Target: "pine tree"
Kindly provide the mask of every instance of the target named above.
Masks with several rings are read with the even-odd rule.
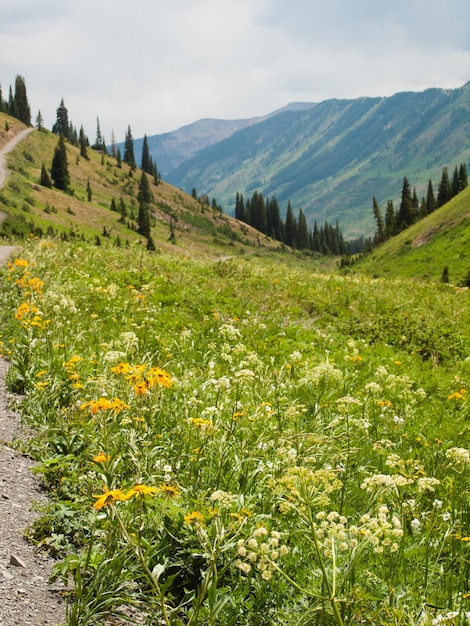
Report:
[[[142,171],[141,179],[140,180],[138,196],[138,200],[140,204],[148,204],[152,202],[153,198],[145,171]]]
[[[385,239],[388,239],[393,236],[397,233],[396,220],[396,215],[393,202],[392,200],[388,200],[386,209],[385,218],[385,227],[384,231]]]
[[[67,190],[70,182],[68,167],[67,153],[65,143],[64,136],[60,134],[57,146],[56,146],[52,162],[51,173],[51,177],[56,188],[65,191]]]
[[[460,164],[459,173],[459,179],[460,191],[464,189],[468,186],[468,179],[466,167],[465,163]]]
[[[45,130],[44,129],[44,122],[43,117],[40,110],[39,110],[35,120],[36,129],[39,131]]]
[[[251,215],[250,224],[260,232],[265,233],[266,231],[266,208],[263,196],[260,192],[254,191],[251,201]]]
[[[406,177],[404,177],[402,189],[400,206],[397,217],[397,227],[398,231],[402,231],[411,225],[416,221],[415,218],[413,204],[413,199],[409,183]]]
[[[436,210],[436,200],[434,194],[433,185],[431,179],[429,179],[428,184],[425,204],[426,210],[426,214],[429,214]]]
[[[125,138],[124,150],[123,161],[127,163],[130,167],[132,171],[136,169],[136,164],[134,152],[134,144],[130,126],[128,128]]]
[[[380,208],[377,200],[375,196],[373,198],[373,211],[374,217],[376,221],[375,242],[378,244],[384,242],[386,237],[385,236],[385,228]]]
[[[56,111],[56,121],[52,128],[52,132],[56,134],[61,135],[66,139],[68,139],[69,133],[69,128],[68,111],[64,103],[64,99],[62,98],[59,106]]]
[[[244,202],[243,195],[237,192],[236,196],[235,205],[235,218],[243,222],[245,222],[245,206]]]
[[[267,234],[271,237],[278,241],[282,241],[282,229],[279,206],[276,197],[271,198],[273,199],[266,201],[267,230]]]
[[[14,97],[18,119],[28,126],[32,125],[31,124],[31,114],[30,107],[28,102],[26,90],[26,86],[24,78],[17,74],[15,81],[15,95]]]
[[[10,84],[9,93],[9,97],[7,111],[9,115],[18,119],[19,115],[16,104],[16,102],[13,95],[13,91]]]
[[[118,145],[116,155],[117,167],[120,168],[122,167],[122,163],[121,152],[119,147]]]
[[[447,167],[443,167],[441,178],[438,188],[437,205],[438,208],[442,206],[448,202],[451,198],[451,187]]]
[[[297,222],[296,241],[296,245],[299,250],[306,250],[310,248],[308,228],[305,216],[301,208],[299,211]]]
[[[92,191],[89,178],[87,180],[87,198],[90,203],[92,200]]]
[[[150,238],[150,216],[149,207],[147,203],[141,202],[139,206],[138,219],[138,227],[137,232],[146,238]]]
[[[45,187],[47,188],[51,188],[52,186],[52,182],[44,163],[43,162],[41,169],[40,182],[39,180],[40,185]]]
[[[151,175],[153,174],[153,164],[150,155],[147,137],[145,133],[142,146],[141,167],[142,170]]]
[[[83,126],[80,127],[79,138],[80,156],[85,159],[89,161],[89,156],[87,151],[88,141],[87,137],[86,137]]]
[[[102,150],[103,146],[103,138],[101,133],[99,117],[97,117],[97,124],[96,137],[94,145],[93,144],[92,149],[98,151]]]
[[[290,201],[288,203],[284,228],[284,243],[292,248],[296,248],[296,226],[295,219]]]

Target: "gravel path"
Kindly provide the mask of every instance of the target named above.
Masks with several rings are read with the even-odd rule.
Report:
[[[23,456],[15,450],[15,440],[25,435],[19,413],[13,410],[14,397],[6,391],[5,378],[8,368],[7,362],[0,358],[0,626],[54,626],[65,623],[65,608],[62,596],[62,589],[59,584],[51,585],[47,583],[54,561],[36,550],[24,537],[24,533],[38,515],[33,509],[33,504],[47,501],[45,495],[41,492],[39,484],[30,471],[33,464],[31,460]],[[0,188],[4,183],[8,174],[4,156],[33,129],[28,129],[21,132],[0,150]],[[4,264],[16,248],[12,246],[0,246],[0,264]],[[6,215],[0,212],[0,224]]]

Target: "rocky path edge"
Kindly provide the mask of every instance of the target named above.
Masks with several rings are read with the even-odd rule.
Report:
[[[60,584],[50,585],[48,581],[54,562],[51,558],[37,550],[25,537],[25,531],[39,515],[36,505],[46,502],[46,498],[32,472],[33,462],[18,452],[14,443],[25,435],[20,413],[14,407],[16,398],[8,392],[5,381],[8,369],[8,362],[0,357],[0,626],[55,626],[65,623],[65,606],[63,598],[63,589]],[[17,135],[0,150],[0,188],[4,183],[8,174],[5,157],[32,129],[26,129]],[[4,264],[16,250],[16,246],[0,246],[0,264]],[[6,216],[0,210],[0,222]]]

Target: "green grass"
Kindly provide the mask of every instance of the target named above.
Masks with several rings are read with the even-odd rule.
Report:
[[[470,268],[470,186],[447,204],[417,223],[378,247],[360,261],[354,268],[369,275],[412,278],[435,282],[441,279],[444,267],[448,266],[450,282],[457,285],[463,281]]]
[[[69,580],[68,625],[104,624],[106,616],[117,615],[126,620],[132,605],[143,623],[225,626],[335,624],[431,625],[433,620],[468,624],[470,505],[470,415],[467,392],[470,369],[470,313],[468,290],[404,279],[378,279],[313,272],[309,261],[290,255],[286,265],[277,257],[249,255],[220,261],[145,251],[135,242],[128,249],[30,238],[17,261],[0,272],[1,351],[10,361],[9,388],[23,394],[22,415],[37,432],[26,450],[40,462],[37,470],[52,498],[29,533],[30,539],[59,558],[54,575]]]

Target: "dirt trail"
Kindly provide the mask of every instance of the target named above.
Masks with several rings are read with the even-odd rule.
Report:
[[[13,410],[15,399],[6,389],[5,380],[8,369],[8,363],[0,357],[0,626],[52,626],[65,623],[65,608],[61,593],[62,589],[60,585],[51,586],[47,582],[54,562],[36,550],[24,537],[24,533],[38,515],[34,510],[34,504],[47,501],[31,471],[32,461],[15,451],[15,440],[25,435],[19,413]],[[8,174],[4,157],[33,129],[28,129],[21,132],[0,150],[0,188],[4,183]],[[0,246],[0,264],[4,264],[17,248],[13,246]],[[6,215],[0,211],[0,224]]]

